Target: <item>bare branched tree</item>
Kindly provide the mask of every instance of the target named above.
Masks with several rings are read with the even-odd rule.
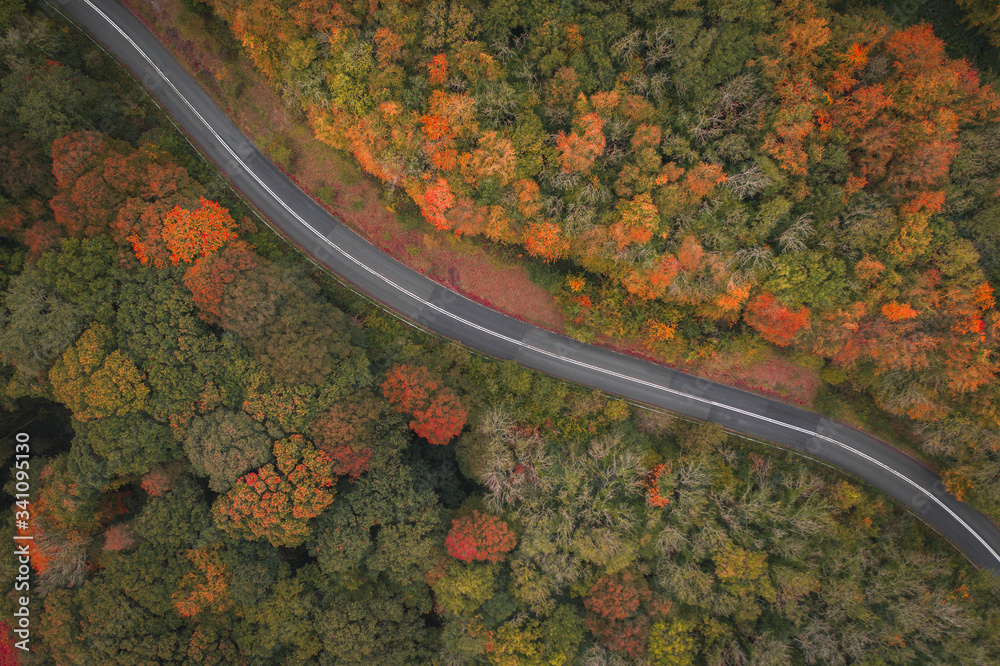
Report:
[[[611,51],[612,56],[621,62],[626,63],[634,57],[638,55],[643,43],[643,36],[641,30],[637,29],[622,37],[612,44]]]
[[[813,221],[810,212],[802,215],[787,229],[780,235],[778,239],[783,251],[795,253],[800,252],[806,249],[806,242],[814,233]]]
[[[754,164],[740,173],[729,176],[725,184],[733,193],[737,197],[742,200],[752,197],[759,193],[771,185],[772,181],[761,169],[758,164]]]

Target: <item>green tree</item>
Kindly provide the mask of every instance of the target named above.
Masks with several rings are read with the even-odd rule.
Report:
[[[190,477],[184,477],[169,491],[157,497],[150,498],[134,521],[133,526],[135,535],[155,547],[158,552],[171,553],[179,553],[195,547],[213,528],[211,512],[205,494]]]
[[[316,626],[322,636],[324,649],[323,657],[333,663],[365,665],[376,662],[392,666],[420,663],[431,656],[432,637],[419,610],[406,605],[402,600],[384,588],[372,588],[345,595],[336,595],[328,598],[325,608],[318,618]]]
[[[327,593],[328,585],[314,564],[307,564],[297,570],[293,576],[283,575],[266,591],[266,595],[255,608],[237,639],[241,651],[248,654],[254,654],[267,661],[315,663],[324,645],[317,629],[319,616],[325,604],[322,598],[332,596]]]
[[[493,563],[478,563],[468,564],[450,561],[446,574],[432,585],[437,603],[444,611],[458,615],[472,616],[481,605],[496,594],[497,589],[496,580],[499,567]]]
[[[102,236],[91,239],[64,238],[58,250],[43,255],[38,264],[41,280],[61,297],[80,308],[85,315],[103,323],[110,323],[114,317],[114,307],[119,285],[125,274],[115,260],[116,250],[108,238]]]
[[[963,7],[966,13],[965,21],[986,36],[994,46],[1000,46],[1000,12],[995,5],[987,0],[957,0],[958,4]]]
[[[105,553],[103,571],[84,585],[79,594],[81,635],[80,656],[86,660],[98,660],[106,663],[137,664],[150,663],[183,663],[191,630],[172,609],[171,596],[190,567],[186,561],[167,554],[149,545],[144,545],[129,553]]]
[[[240,540],[228,545],[222,555],[230,573],[229,577],[230,593],[235,604],[249,614],[261,604],[278,581],[290,576],[291,570],[288,564],[280,555],[280,551],[265,543]]]
[[[723,444],[728,436],[719,424],[703,422],[691,422],[677,425],[677,440],[682,450],[695,454],[700,454],[708,452]]]
[[[198,317],[189,295],[174,269],[139,268],[121,286],[115,323],[120,348],[136,360],[146,375],[150,391],[147,410],[157,419],[166,422],[174,415],[188,413],[195,402],[203,410],[213,407],[202,395],[205,388],[226,365],[225,349],[218,339]],[[235,402],[227,391],[221,391],[217,401]]]
[[[159,465],[165,464],[182,457],[182,450],[169,427],[139,414],[132,414],[124,417],[107,417],[73,424],[76,431],[94,453],[106,461],[110,472],[118,476],[144,474]]]
[[[330,576],[365,574],[372,578],[382,576],[395,585],[409,589],[411,594],[427,599],[424,576],[433,552],[444,541],[444,527],[437,498],[431,489],[405,465],[400,463],[398,450],[405,445],[405,438],[397,431],[381,434],[375,445],[371,471],[344,490],[339,500],[317,520],[317,537],[313,551],[322,570]]]
[[[40,58],[35,62],[23,60],[16,62],[14,71],[0,80],[0,111],[15,121],[17,127],[24,136],[42,146],[49,155],[54,141],[76,130],[88,130],[97,126],[102,119],[107,119],[113,124],[121,124],[123,120],[113,97],[100,83],[72,68],[55,61]]]
[[[76,338],[83,326],[83,315],[79,308],[61,298],[45,286],[38,271],[29,269],[12,279],[3,300],[3,307],[0,311],[0,352],[5,362],[15,366],[25,377],[34,377],[51,366]]]
[[[561,665],[573,663],[584,641],[585,626],[582,621],[570,605],[562,605],[541,621],[520,617],[508,622],[498,629],[495,635],[494,648],[489,655],[490,662],[499,666],[530,665]]]
[[[212,490],[219,493],[225,493],[243,473],[261,466],[271,458],[271,441],[265,431],[264,427],[243,413],[224,409],[217,409],[204,416],[194,418],[187,430],[184,448],[195,472],[209,477],[209,484]]]

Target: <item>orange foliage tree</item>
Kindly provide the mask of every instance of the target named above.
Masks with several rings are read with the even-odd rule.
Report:
[[[433,86],[444,86],[448,79],[448,60],[446,54],[437,54],[428,62],[428,83]]]
[[[50,372],[54,396],[73,411],[74,417],[82,421],[109,416],[123,416],[144,408],[150,391],[144,382],[144,377],[131,358],[117,349],[111,350],[113,339],[112,331],[104,325],[94,325],[83,333],[75,344],[66,351]]]
[[[917,316],[917,311],[905,303],[900,304],[893,300],[892,302],[884,304],[881,308],[882,313],[891,321],[896,322],[911,319]]]
[[[780,56],[762,59],[781,103],[763,149],[777,159],[791,176],[804,176],[809,166],[822,157],[824,145],[834,128],[844,134],[850,157],[848,194],[872,184],[884,186],[899,199],[923,196],[921,192],[940,184],[960,148],[958,133],[960,125],[994,117],[1000,105],[997,95],[990,87],[980,86],[977,73],[963,60],[948,59],[943,41],[935,37],[930,25],[916,25],[890,32],[872,21],[840,26],[841,45],[829,49],[834,32],[810,2],[784,5],[779,12],[779,28],[771,43]],[[882,82],[867,83],[862,75],[873,53],[885,54],[893,70]]]
[[[240,478],[231,490],[217,501],[213,508],[217,524],[223,529],[237,537],[251,539],[266,539],[274,546],[298,546],[308,538],[312,528],[309,521],[320,514],[335,498],[335,490],[330,458],[299,435],[292,435],[274,444],[275,464],[270,463]]]
[[[227,568],[221,557],[218,548],[189,550],[185,556],[191,563],[194,570],[187,573],[181,580],[177,589],[172,595],[174,608],[181,617],[188,618],[196,616],[204,611],[216,614],[225,613],[232,605],[229,589]]]
[[[525,227],[523,241],[528,252],[547,261],[554,261],[564,257],[569,248],[569,241],[565,238],[559,225],[552,222],[537,222]]]
[[[422,195],[418,201],[423,217],[440,230],[450,229],[451,224],[444,215],[446,211],[455,205],[455,197],[447,180],[439,177],[433,184],[425,188]]]
[[[214,202],[199,196],[200,208],[193,211],[178,206],[165,215],[163,227],[163,240],[171,253],[170,260],[175,266],[179,262],[192,263],[195,259],[209,255],[222,247],[229,241],[237,238],[234,221],[226,209]]]
[[[808,308],[802,307],[796,311],[781,305],[771,292],[763,292],[749,302],[743,319],[762,336],[767,340],[779,346],[787,346],[793,342],[796,334],[799,330],[810,327],[810,312]]]
[[[644,192],[627,201],[620,201],[617,206],[617,211],[621,219],[612,225],[610,233],[620,251],[632,243],[646,243],[651,239],[660,222],[659,212],[651,197],[650,193]]]
[[[563,170],[567,172],[587,173],[596,160],[603,152],[606,144],[603,128],[604,121],[600,116],[594,113],[586,113],[575,120],[576,129],[568,135],[560,132],[557,138],[557,148]]]

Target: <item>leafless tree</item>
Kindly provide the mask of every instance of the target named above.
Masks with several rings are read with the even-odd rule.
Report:
[[[761,169],[758,164],[753,164],[748,168],[737,174],[729,176],[725,184],[733,193],[737,197],[742,200],[752,197],[761,192],[771,185],[772,181]]]
[[[779,243],[784,251],[795,253],[800,252],[806,249],[806,242],[810,236],[814,233],[813,223],[811,213],[807,213],[802,215],[787,229],[779,236]]]
[[[641,30],[637,29],[618,39],[611,47],[611,53],[613,57],[621,62],[626,63],[634,57],[638,55],[643,43],[643,36]]]

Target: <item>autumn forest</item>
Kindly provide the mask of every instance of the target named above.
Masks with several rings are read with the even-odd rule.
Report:
[[[711,425],[683,420],[483,356],[413,328],[320,270],[268,228],[116,62],[46,3],[17,1],[0,6],[0,415],[3,425],[4,539],[15,538],[12,432],[32,433],[32,654],[17,656],[9,635],[16,594],[0,597],[0,662],[30,664],[333,664],[658,665],[1000,663],[1000,600],[993,580],[886,496],[842,474]],[[808,0],[580,2],[443,0],[169,0],[260,72],[316,139],[354,159],[394,208],[417,213],[424,234],[465,238],[535,265],[575,338],[634,349],[667,364],[774,353],[817,374],[827,395],[872,409],[889,431],[939,470],[951,492],[1000,519],[1000,308],[1000,92],[994,71],[940,36],[932,23],[899,20],[878,3]],[[984,0],[958,0],[954,15],[988,52],[1000,46],[1000,24]],[[12,591],[15,573],[4,566],[0,584]]]

